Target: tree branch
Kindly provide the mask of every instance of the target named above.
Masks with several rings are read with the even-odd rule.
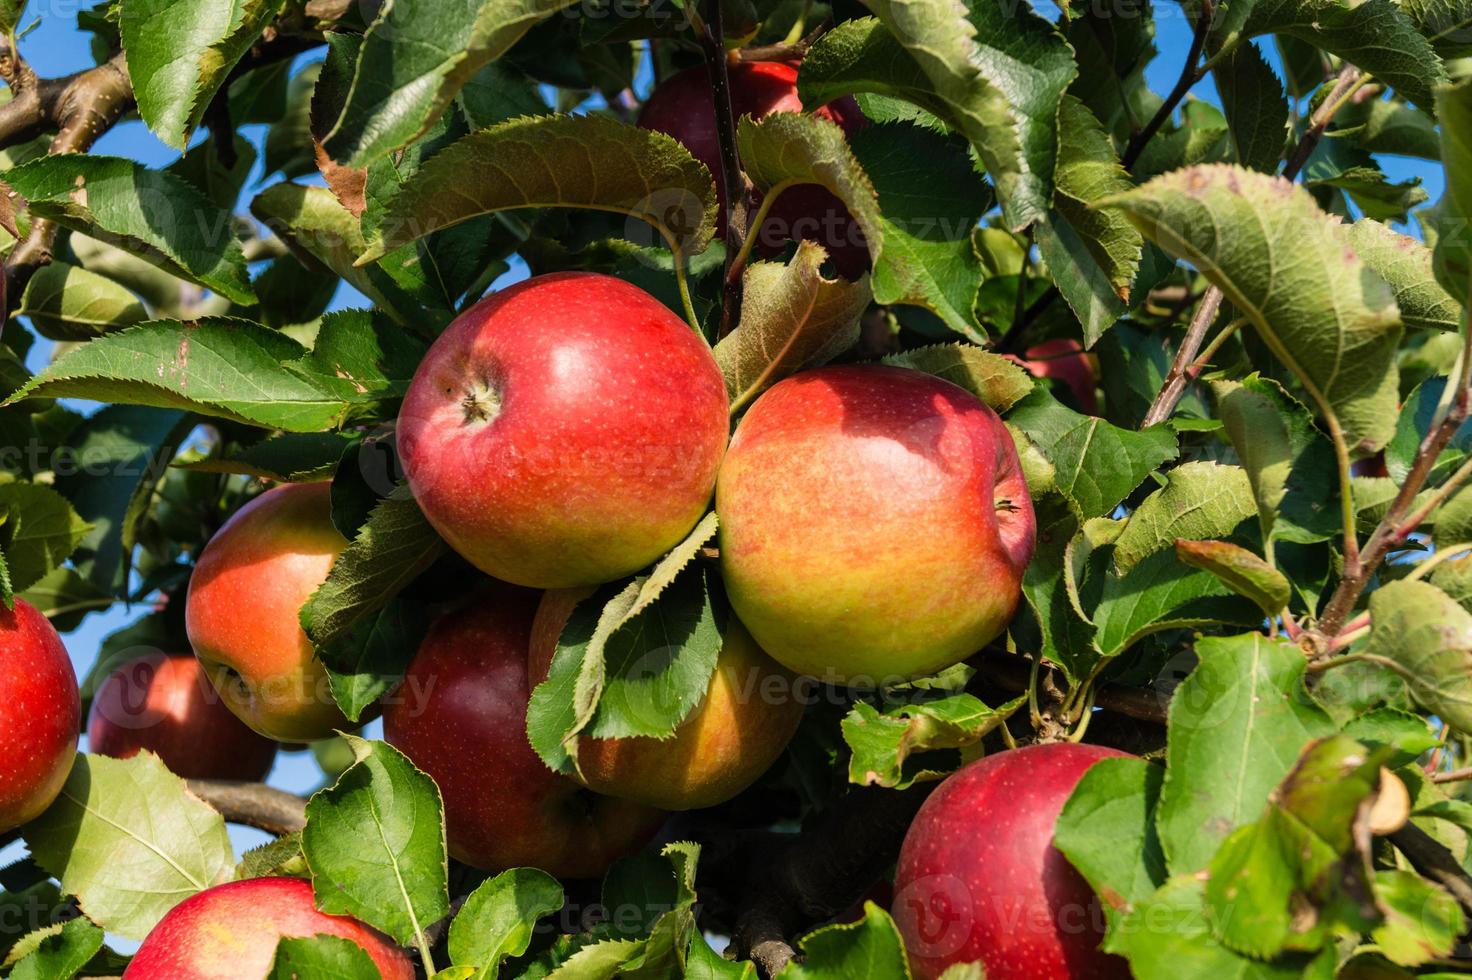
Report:
[[[1200,11],[1184,66],[1175,86],[1147,124],[1132,136],[1121,158],[1121,164],[1127,170],[1132,170],[1144,148],[1169,119],[1190,90],[1204,75],[1198,66],[1214,16],[1214,5],[1212,0],[1202,0]]]
[[[721,175],[726,194],[727,206],[725,239],[726,259],[720,337],[728,334],[739,321],[742,296],[742,267],[738,260],[746,235],[751,203],[751,187],[742,167],[736,142],[736,123],[731,98],[727,55],[724,42],[722,6],[720,0],[705,0],[704,21],[696,30],[707,64],[715,112],[716,130],[721,158]]]
[[[1194,361],[1211,325],[1215,320],[1223,299],[1223,293],[1217,286],[1211,286],[1203,296],[1189,325],[1186,334],[1157,396],[1147,412],[1140,427],[1147,428],[1163,421],[1169,417],[1184,394],[1190,378],[1188,369]]]
[[[1310,125],[1301,137],[1288,158],[1282,172],[1283,177],[1293,180],[1307,161],[1326,130],[1333,117],[1346,101],[1352,89],[1363,82],[1359,70],[1351,65],[1346,65],[1341,71],[1333,88],[1310,120]]]
[[[192,779],[187,781],[188,789],[220,813],[227,822],[253,827],[278,836],[300,831],[305,825],[306,800],[299,796],[258,783]]]
[[[1408,821],[1403,827],[1389,835],[1389,840],[1403,854],[1418,873],[1430,880],[1442,885],[1453,895],[1465,911],[1472,915],[1472,879],[1449,850],[1414,823]]]

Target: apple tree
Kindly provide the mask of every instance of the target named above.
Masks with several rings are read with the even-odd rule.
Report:
[[[1464,0],[1067,0],[235,0],[0,1],[0,723],[0,974],[21,978],[717,978],[978,980],[1405,978],[1472,974],[1472,252],[1472,7]],[[47,74],[60,36],[88,57],[72,74]]]

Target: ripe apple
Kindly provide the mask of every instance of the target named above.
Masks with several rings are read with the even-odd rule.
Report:
[[[70,771],[75,754],[80,720],[80,701],[76,677],[67,652],[57,631],[37,609],[17,597],[11,610],[0,604],[0,832],[8,831],[38,816],[55,800]]]
[[[986,756],[950,776],[921,807],[905,837],[896,869],[893,914],[908,951],[915,980],[932,980],[953,964],[981,961],[990,980],[1128,980],[1127,961],[1098,951],[1105,924],[1100,903],[1086,882],[1052,844],[1056,819],[1080,778],[1097,761],[1126,754],[1094,745],[1060,743],[1033,746]]]
[[[638,804],[597,795],[547,768],[528,742],[527,729],[529,644],[538,595],[528,590],[503,587],[436,621],[427,633],[401,684],[385,698],[385,738],[434,779],[443,797],[450,854],[463,862],[489,872],[520,866],[536,867],[559,877],[582,878],[600,876],[613,861],[640,848],[664,822],[663,813]]]
[[[277,743],[254,732],[227,709],[194,655],[160,653],[124,662],[105,679],[93,699],[88,723],[89,751],[123,759],[145,749],[156,753],[173,773],[185,778],[260,781],[269,773],[277,751]]]
[[[352,918],[327,914],[315,909],[312,884],[301,878],[253,878],[215,886],[188,898],[172,909],[150,932],[123,973],[125,980],[266,980],[280,938],[306,938],[326,934],[349,940],[366,950],[384,980],[413,980],[415,972],[410,960],[390,938]]]
[[[190,581],[186,607],[186,629],[192,648],[227,707],[256,732],[281,742],[306,742],[331,736],[335,730],[350,726],[331,697],[326,673],[298,619],[300,608],[325,579],[347,542],[330,521],[330,486],[326,483],[281,485],[265,492],[235,513],[205,545]]]
[[[1043,342],[1028,349],[1023,358],[1010,354],[1002,355],[1023,367],[1036,378],[1056,379],[1067,387],[1080,411],[1090,415],[1098,415],[1097,376],[1094,356],[1087,352],[1078,341],[1070,338],[1061,338]]]
[[[795,689],[796,677],[765,654],[734,616],[729,617],[715,671],[704,698],[670,738],[579,739],[577,762],[582,783],[594,791],[666,810],[685,810],[709,807],[727,801],[755,782],[779,757],[796,730],[805,708]],[[533,626],[529,669],[533,688],[547,677],[560,635],[577,604],[592,590],[558,590],[544,594]]]
[[[1034,549],[1035,518],[1012,439],[994,412],[960,387],[920,372],[888,365],[826,367],[787,378],[760,396],[740,423],[720,472],[717,489],[721,565],[731,604],[760,646],[788,668],[832,683],[873,684],[927,675],[958,662],[998,635],[1017,609],[1021,578]]]
[[[783,191],[773,205],[758,235],[756,252],[763,256],[776,255],[787,240],[814,240],[825,247],[840,273],[854,279],[869,267],[869,255],[861,230],[837,197],[818,184],[798,185]],[[637,125],[673,136],[713,173],[720,201],[718,234],[724,234],[727,199],[716,127],[714,103],[707,69],[702,65],[675,74],[654,89],[640,111]],[[737,121],[746,114],[758,120],[774,112],[800,113],[805,109],[797,93],[797,67],[783,62],[739,62],[727,66],[733,114]],[[853,98],[845,97],[813,110],[813,115],[838,124],[849,136],[867,123]]]
[[[689,326],[651,295],[610,275],[571,272],[535,277],[499,291],[463,314],[436,340],[414,376],[398,419],[399,447],[411,487],[428,520],[463,557],[496,578],[538,588],[590,585],[618,578],[646,566],[683,538],[705,512],[730,426],[724,382],[711,351]]]

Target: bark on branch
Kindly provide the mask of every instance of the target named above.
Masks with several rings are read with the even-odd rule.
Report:
[[[299,796],[258,783],[193,779],[187,781],[189,790],[219,812],[227,822],[248,826],[279,836],[299,831],[305,826],[306,800]]]

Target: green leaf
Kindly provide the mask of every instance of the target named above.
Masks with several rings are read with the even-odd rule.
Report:
[[[288,336],[248,321],[207,316],[195,321],[156,320],[93,340],[61,356],[6,402],[11,404],[23,397],[69,397],[178,409],[286,431],[311,432],[335,427],[346,409],[342,401],[319,384],[288,369],[284,364],[303,358],[308,352]]]
[[[300,611],[301,626],[318,647],[329,648],[343,639],[354,625],[383,607],[447,549],[443,541],[431,527],[413,497],[401,489],[375,504],[366,522],[332,566],[327,578],[313,593]]]
[[[39,484],[17,482],[0,484],[0,551],[4,552],[10,592],[21,593],[38,583],[53,569],[61,565],[86,537],[91,527],[76,513],[67,499],[50,487]]]
[[[283,0],[234,0],[229,4],[203,0],[180,3],[172,0],[122,0],[120,26],[128,70],[140,113],[157,137],[176,149],[184,149],[213,97],[236,64],[259,39],[263,27],[276,16]]]
[[[111,594],[100,590],[70,567],[63,566],[53,570],[21,593],[21,597],[49,619],[59,631],[66,632],[76,628],[88,612],[104,610],[115,601]]]
[[[427,625],[419,607],[411,603],[391,602],[375,616],[359,621],[355,629],[332,646],[317,651],[326,671],[333,698],[348,719],[355,722],[402,678]]]
[[[104,931],[85,918],[76,918],[46,930],[48,934],[18,961],[8,975],[11,980],[68,980],[79,972],[102,948]],[[23,938],[17,946],[18,951],[27,942]]]
[[[351,85],[335,122],[322,141],[325,149],[337,163],[362,167],[421,136],[445,110],[458,93],[483,67],[500,57],[534,25],[571,4],[570,0],[388,0],[379,10],[362,41],[354,66]]]
[[[126,760],[79,754],[56,802],[41,817],[26,826],[25,838],[36,861],[60,881],[64,892],[76,896],[86,915],[109,933],[140,941],[176,903],[230,877],[234,861],[224,821],[217,812],[187,791],[183,780],[172,774],[156,756],[146,751]]]
[[[29,318],[37,332],[50,339],[65,341],[81,341],[148,319],[148,314],[141,302],[128,290],[114,281],[80,267],[55,261],[37,270],[28,283],[15,313]]]
[[[534,924],[542,917],[561,908],[564,900],[563,890],[556,880],[544,872],[529,867],[504,871],[478,886],[469,896],[449,928],[448,949],[451,961],[457,965],[474,966],[474,980],[494,980],[504,959],[524,954],[532,941]]]
[[[1020,430],[1053,466],[1056,488],[1065,495],[1083,518],[1102,516],[1113,510],[1153,470],[1176,456],[1176,438],[1167,426],[1158,426],[1139,432],[1119,428],[1099,418],[1082,415],[1062,405],[1041,386],[1011,409],[1009,421],[1015,430]]]
[[[379,972],[365,948],[352,940],[329,934],[320,934],[312,937],[284,937],[279,940],[270,971],[263,980],[365,980],[379,976]]]
[[[1288,134],[1289,107],[1280,81],[1255,44],[1240,45],[1227,61],[1211,72],[1227,119],[1237,162],[1248,169],[1271,173],[1278,169]]]
[[[800,942],[803,958],[790,961],[777,976],[781,980],[909,980],[910,974],[900,934],[890,916],[872,902],[865,901],[863,918],[855,922],[822,927],[804,936]]]
[[[16,30],[27,5],[27,0],[0,0],[0,33],[11,34]]]
[[[279,482],[312,482],[330,477],[336,469],[346,449],[358,442],[358,433],[327,432],[323,433],[284,433],[270,436],[227,456],[206,458],[173,464],[178,468],[201,472],[245,474]]]
[[[725,375],[732,413],[739,411],[766,388],[799,369],[820,365],[852,347],[859,339],[859,319],[871,297],[867,275],[855,283],[843,278],[826,279],[819,270],[827,255],[822,247],[804,240],[789,263],[756,262],[746,267],[739,326],[715,347],[715,357]]]
[[[1023,577],[1023,595],[1040,633],[1037,654],[1061,666],[1072,681],[1083,681],[1097,661],[1098,651],[1094,643],[1094,628],[1082,611],[1071,561],[1072,544],[1081,527],[1071,505],[1058,493],[1049,493],[1034,500],[1038,531],[1036,552]]]
[[[884,357],[882,363],[908,368],[936,376],[966,389],[999,413],[1006,411],[1035,388],[1031,375],[1013,361],[970,344],[956,343],[918,347]]]
[[[515,119],[466,136],[430,159],[388,200],[372,241],[358,263],[377,260],[399,246],[479,215],[531,207],[582,207],[625,214],[651,225],[690,255],[704,251],[715,230],[716,193],[711,175],[684,147],[666,135],[597,116],[551,116]]]
[[[1168,252],[1193,264],[1252,322],[1267,345],[1306,384],[1311,384],[1342,424],[1351,447],[1377,448],[1391,437],[1398,394],[1398,374],[1394,355],[1403,333],[1392,289],[1351,251],[1346,230],[1319,210],[1308,193],[1283,179],[1228,166],[1200,166],[1155,178],[1140,189],[1112,198],[1107,204],[1121,208],[1148,238]]]
[[[191,184],[171,173],[149,169],[128,159],[87,154],[59,154],[42,158],[4,172],[4,180],[25,199],[31,216],[54,220],[57,224],[133,253],[170,274],[212,290],[235,303],[249,304],[255,300],[241,246],[236,239],[229,212],[219,208]]]
[[[381,410],[380,402],[395,402],[403,397],[426,350],[424,343],[380,312],[360,309],[343,309],[324,315],[311,351],[298,365],[314,379],[350,403],[361,403],[369,413]]]
[[[1175,544],[1176,555],[1183,564],[1208,571],[1230,589],[1256,603],[1266,617],[1273,618],[1286,607],[1291,597],[1291,584],[1282,573],[1251,551],[1226,541],[1206,540],[1177,540]]]
[[[1465,928],[1465,915],[1457,900],[1443,888],[1409,871],[1397,870],[1380,870],[1375,873],[1375,895],[1385,915],[1385,921],[1373,930],[1372,937],[1384,955],[1397,965],[1414,967],[1451,954]]]
[[[704,937],[697,933],[691,939],[687,954],[685,980],[757,980],[756,966],[751,962],[727,960],[714,950]]]
[[[1440,124],[1441,158],[1447,187],[1437,207],[1436,226],[1438,231],[1433,260],[1436,278],[1451,295],[1465,302],[1472,293],[1472,241],[1468,240],[1467,229],[1472,226],[1472,76],[1437,90],[1435,111]]]
[[[467,125],[472,131],[481,129],[519,117],[544,114],[550,111],[535,81],[505,61],[493,61],[474,75],[459,92],[455,100],[465,115]]]
[[[858,701],[841,722],[842,734],[852,753],[849,762],[849,782],[860,785],[876,785],[893,789],[905,789],[917,782],[940,780],[956,766],[930,767],[919,753],[970,748],[999,726],[1024,703],[1025,698],[1017,698],[994,710],[972,694],[961,692],[937,698],[925,698],[881,709],[866,701]]]
[[[1335,114],[1335,128],[1325,134],[1326,138],[1346,139],[1366,152],[1408,156],[1432,160],[1440,159],[1441,144],[1435,121],[1425,112],[1402,101],[1391,99],[1368,99],[1361,102],[1351,102]]]
[[[1233,637],[1201,639],[1195,646],[1200,663],[1175,692],[1170,702],[1166,774],[1156,824],[1170,869],[1175,873],[1191,873],[1205,867],[1232,829],[1258,817],[1271,792],[1294,765],[1305,742],[1334,733],[1332,721],[1301,691],[1305,659],[1296,646],[1253,633]]]
[[[1416,700],[1451,726],[1464,730],[1472,726],[1472,615],[1440,589],[1426,582],[1401,580],[1383,586],[1370,594],[1369,606],[1372,628],[1364,653],[1389,660],[1398,666]]]
[[[1099,599],[1091,614],[1097,631],[1095,645],[1103,657],[1115,657],[1148,635],[1168,629],[1194,627],[1218,628],[1228,624],[1249,627],[1261,623],[1261,612],[1253,604],[1242,600],[1210,573],[1195,570],[1179,561],[1172,548],[1151,555],[1123,574],[1108,568],[1098,589]]]
[[[1139,758],[1104,759],[1087,770],[1066,803],[1056,823],[1053,844],[1086,879],[1113,920],[1129,914],[1137,903],[1148,900],[1166,879],[1165,860],[1155,828],[1155,813],[1166,770]]]
[[[1440,286],[1434,275],[1431,250],[1415,238],[1400,234],[1381,222],[1366,218],[1347,227],[1346,234],[1350,245],[1366,266],[1387,282],[1393,292],[1405,327],[1409,329],[1422,328],[1456,332],[1459,328],[1461,309],[1457,301]]]
[[[1206,461],[1189,461],[1169,471],[1166,486],[1146,497],[1133,512],[1115,543],[1113,554],[1114,564],[1120,572],[1127,572],[1145,558],[1172,545],[1181,538],[1194,540],[1228,535],[1243,521],[1255,513],[1251,484],[1243,468]]]
[[[312,873],[317,908],[329,914],[353,916],[387,933],[401,944],[418,943],[425,928],[449,913],[447,854],[440,793],[431,779],[388,744],[345,735],[357,761],[343,773],[332,787],[317,792],[307,804],[303,849]]]
[[[302,851],[301,832],[295,831],[244,852],[234,872],[234,880],[245,880],[261,877],[287,876],[308,877],[309,873]]]

